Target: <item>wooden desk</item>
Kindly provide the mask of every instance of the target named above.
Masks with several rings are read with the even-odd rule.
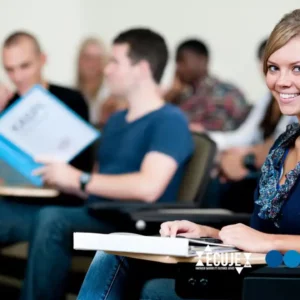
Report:
[[[196,264],[199,260],[198,256],[196,257],[177,257],[171,256],[153,255],[145,254],[118,252],[107,252],[107,253],[116,255],[121,256],[138,259],[151,261],[169,264],[186,263],[192,263]],[[251,265],[262,265],[266,264],[265,258],[266,254],[260,253],[253,253],[250,257],[249,261]],[[246,259],[242,254],[239,261],[242,265],[246,263]],[[230,253],[226,253],[228,254],[228,261],[231,262],[231,257]],[[205,262],[205,256],[204,256],[200,258],[204,264]]]
[[[28,187],[24,186],[16,187],[18,186],[1,186],[0,184],[0,196],[17,197],[28,197],[39,198],[37,197],[44,198],[53,198],[59,195],[59,193],[57,190],[45,188]]]
[[[47,188],[39,188],[31,184],[31,182],[15,169],[8,164],[4,161],[0,159],[0,196],[13,197],[36,198],[53,198],[58,196],[59,192],[53,189]]]

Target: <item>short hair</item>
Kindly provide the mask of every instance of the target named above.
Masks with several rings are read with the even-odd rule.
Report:
[[[262,60],[264,55],[264,53],[268,39],[263,39],[265,40],[261,41],[258,47],[257,52],[257,58],[260,60]]]
[[[296,9],[289,13],[284,15],[276,25],[271,33],[267,43],[264,55],[264,59],[263,64],[264,73],[267,74],[268,68],[267,62],[270,56],[279,49],[286,45],[290,40],[297,36],[300,36],[300,9]]]
[[[23,39],[29,39],[34,45],[38,53],[42,52],[41,51],[41,48],[39,43],[36,37],[30,33],[25,31],[17,31],[15,32],[14,32],[7,37],[4,42],[4,48],[19,44]]]
[[[158,33],[146,28],[136,28],[125,31],[121,33],[114,39],[113,43],[116,44],[125,44],[125,43],[129,45],[129,51],[128,55],[133,63],[137,63],[143,60],[147,61],[149,63],[152,75],[156,83],[160,82],[165,68],[168,60],[168,51],[166,43],[163,37]]]
[[[192,52],[200,56],[209,57],[209,50],[206,44],[203,42],[199,40],[195,39],[190,39],[192,40],[187,40],[181,43],[178,47],[176,53],[176,61],[178,61],[179,57],[182,52],[182,51],[187,50]]]

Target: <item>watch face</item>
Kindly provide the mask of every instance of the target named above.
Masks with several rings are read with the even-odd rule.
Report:
[[[247,155],[246,159],[248,163],[252,164],[253,163],[255,162],[255,156],[252,154],[248,154],[250,155]]]
[[[81,182],[85,183],[89,181],[90,177],[90,175],[86,173],[83,173],[81,177]]]
[[[255,162],[256,158],[254,154],[249,154],[245,156],[244,159],[244,166],[250,170],[254,170],[256,169],[255,164]]]

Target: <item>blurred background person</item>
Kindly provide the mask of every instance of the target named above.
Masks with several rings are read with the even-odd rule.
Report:
[[[87,37],[81,44],[79,51],[77,65],[77,81],[76,83],[77,87],[84,95],[89,107],[89,116],[91,123],[95,124],[99,123],[99,121],[101,110],[101,106],[104,101],[108,96],[108,90],[104,83],[104,75],[103,71],[107,61],[108,57],[107,51],[104,44],[101,40],[94,37]]]
[[[249,106],[242,92],[232,84],[221,81],[210,74],[209,69],[209,49],[201,40],[186,40],[179,45],[176,52],[176,69],[175,78],[172,86],[165,96],[166,100],[178,105],[186,114],[190,123],[190,130],[209,130],[213,131],[218,130],[226,131],[235,129],[243,122],[249,111]]]
[[[77,87],[84,95],[89,107],[89,117],[92,124],[102,127],[111,115],[116,111],[126,107],[124,100],[110,94],[108,89],[104,81],[104,68],[109,58],[109,54],[104,44],[101,40],[94,37],[88,37],[82,42],[79,51],[77,66]]]
[[[76,90],[49,82],[44,75],[44,70],[47,60],[47,56],[42,49],[40,44],[36,37],[26,31],[15,31],[8,36],[3,43],[2,54],[2,62],[7,75],[14,87],[14,91],[3,85],[0,86],[0,109],[6,109],[15,103],[20,97],[26,93],[35,85],[41,85],[73,111],[86,121],[88,121],[88,108],[81,93]],[[72,159],[71,164],[75,167],[88,171],[92,169],[93,164],[92,147],[90,146]]]

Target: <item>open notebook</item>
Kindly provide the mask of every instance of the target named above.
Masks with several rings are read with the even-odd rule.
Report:
[[[206,246],[210,244],[211,251],[216,252],[234,252],[239,250],[232,246],[223,244],[209,242],[207,239],[200,239],[176,238],[153,236],[146,236],[129,233],[115,233],[109,234],[87,233],[74,232],[73,246],[75,250],[99,250],[115,252],[140,253],[143,254],[164,255],[182,257],[188,257],[197,256],[196,251],[204,251]]]

